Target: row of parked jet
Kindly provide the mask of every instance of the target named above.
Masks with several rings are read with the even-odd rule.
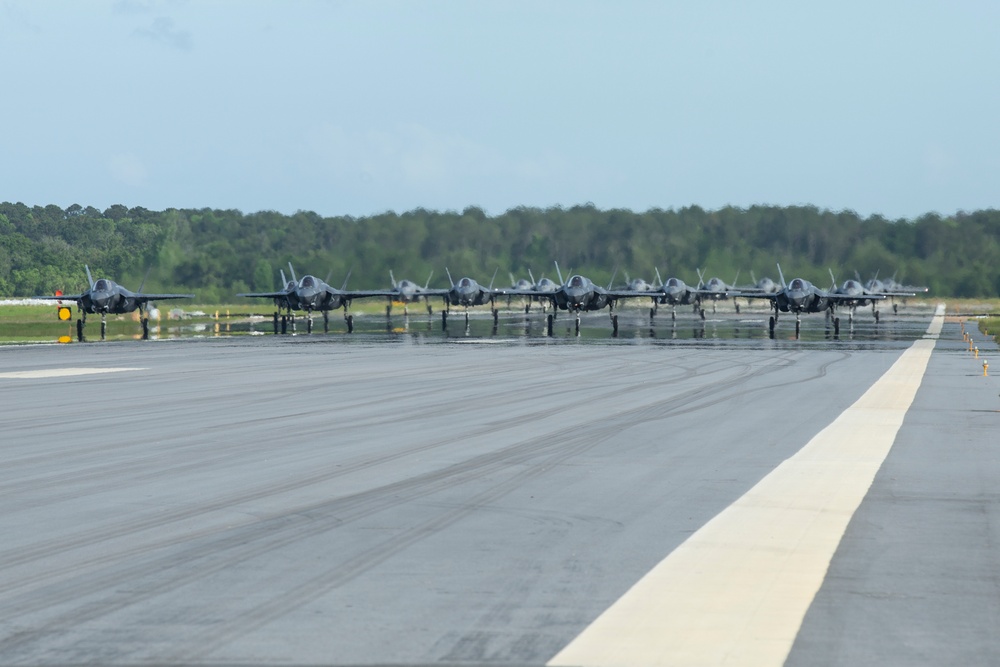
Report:
[[[467,308],[489,304],[496,321],[498,299],[524,298],[526,314],[533,302],[553,307],[548,322],[550,331],[556,309],[575,313],[578,328],[580,312],[608,309],[613,326],[617,332],[616,304],[623,299],[652,299],[651,318],[660,305],[670,305],[672,318],[676,318],[676,306],[691,306],[704,320],[706,303],[733,299],[739,312],[738,298],[768,300],[773,313],[768,324],[772,335],[780,312],[795,314],[798,334],[801,313],[825,312],[834,317],[835,330],[839,330],[839,319],[835,314],[837,307],[847,308],[852,321],[856,308],[871,304],[877,322],[879,316],[876,304],[886,299],[915,296],[929,290],[925,287],[903,285],[894,281],[875,278],[863,284],[860,279],[846,281],[838,287],[831,271],[832,287],[826,291],[799,277],[786,284],[779,264],[780,284],[769,278],[755,279],[753,285],[735,286],[714,277],[706,281],[700,270],[698,286],[689,286],[677,276],[662,280],[657,269],[658,285],[635,279],[620,287],[602,287],[580,274],[574,274],[564,281],[557,262],[555,266],[559,283],[543,277],[536,281],[529,270],[530,280],[515,280],[511,274],[511,286],[493,288],[496,272],[488,287],[469,277],[464,277],[455,282],[447,271],[450,288],[430,288],[430,276],[424,286],[405,279],[397,282],[390,271],[390,289],[364,290],[347,289],[347,279],[339,290],[313,275],[297,277],[290,262],[291,281],[281,272],[283,288],[270,292],[239,293],[239,297],[271,299],[279,312],[287,313],[282,319],[283,326],[294,311],[305,311],[311,332],[313,313],[321,313],[327,331],[330,311],[343,308],[349,331],[353,331],[353,317],[346,312],[352,300],[360,298],[387,298],[386,313],[389,317],[393,301],[406,305],[423,300],[431,313],[430,298],[441,297],[446,305],[445,320],[452,306]],[[102,339],[106,333],[106,314],[121,314],[139,310],[144,337],[148,337],[148,320],[143,314],[149,302],[185,298],[194,298],[194,294],[156,294],[130,291],[107,278],[93,280],[89,267],[85,267],[90,288],[78,294],[35,297],[40,299],[75,301],[82,318],[77,321],[78,338],[82,340],[86,314],[100,314]],[[279,315],[275,312],[275,331]]]

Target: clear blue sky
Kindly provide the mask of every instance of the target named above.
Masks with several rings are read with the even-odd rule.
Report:
[[[494,215],[514,206],[594,205],[632,209],[806,204],[898,218],[1000,206],[1000,3],[991,1],[686,2],[492,1],[361,1],[0,0],[0,200],[61,205],[230,208],[360,215],[419,207],[456,210],[476,204]]]

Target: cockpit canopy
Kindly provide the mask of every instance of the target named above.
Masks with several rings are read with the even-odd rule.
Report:
[[[306,275],[301,279],[300,284],[300,288],[312,288],[316,286],[314,277],[310,275]]]
[[[93,289],[96,291],[108,291],[111,289],[109,280],[103,279],[98,279],[95,283]]]
[[[795,278],[797,279],[793,279],[789,285],[789,289],[795,291],[803,291],[807,289],[806,282],[802,279]]]
[[[458,286],[466,288],[472,287],[472,281],[469,277],[465,277],[459,280]]]
[[[666,282],[666,286],[671,287],[681,287],[681,281],[675,277],[670,277]]]
[[[569,285],[571,287],[581,288],[586,287],[586,279],[579,275],[575,275],[570,278]]]

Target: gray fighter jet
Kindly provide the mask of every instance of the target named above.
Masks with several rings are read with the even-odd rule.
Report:
[[[874,277],[865,283],[864,287],[869,293],[881,294],[892,300],[893,312],[898,312],[898,304],[895,303],[894,299],[912,297],[917,295],[917,293],[925,293],[929,291],[929,288],[922,286],[908,286],[898,283],[893,277],[888,279],[882,280],[878,279],[878,271]],[[878,313],[873,304],[873,312],[878,320]],[[856,275],[859,281],[861,277]]]
[[[423,287],[412,281],[405,279],[396,282],[393,273],[390,269],[390,279],[393,286],[380,294],[387,297],[386,318],[390,316],[393,302],[400,302],[404,304],[404,315],[408,315],[408,304],[424,300],[429,316],[433,311],[428,296],[442,296],[449,290],[433,289],[428,287],[434,271],[429,274],[427,281]]]
[[[155,294],[141,292],[145,282],[145,278],[136,293],[105,277],[94,281],[88,266],[84,265],[90,288],[79,294],[52,296],[46,295],[33,298],[48,300],[75,301],[81,316],[77,321],[77,336],[79,341],[84,341],[84,328],[88,314],[99,314],[101,318],[101,340],[106,338],[106,318],[108,314],[124,314],[139,310],[142,329],[143,339],[148,339],[148,319],[145,315],[147,304],[152,301],[188,298],[194,298],[195,294]]]
[[[657,290],[656,303],[671,306],[671,313],[672,319],[676,319],[676,306],[683,305],[699,306],[700,315],[704,319],[704,311],[700,309],[697,288],[687,285],[682,279],[671,276],[665,282],[661,279],[658,269],[655,269],[656,276],[661,285]]]
[[[509,273],[510,283],[509,291],[518,291],[531,290],[533,286],[533,281],[524,278],[516,279],[512,273]],[[530,312],[531,297],[522,297],[522,303],[525,313]],[[511,306],[513,295],[508,294],[506,298],[508,310]]]
[[[700,268],[695,271],[697,271],[699,278],[699,283],[696,289],[697,295],[697,301],[701,317],[704,318],[704,309],[702,304],[706,301],[711,301],[712,305],[713,313],[716,312],[716,306],[717,302],[733,297],[734,306],[737,313],[739,313],[740,309],[735,297],[732,293],[740,291],[735,285],[740,273],[738,271],[733,285],[726,284],[721,278],[713,277],[706,282]]]
[[[312,333],[313,312],[322,312],[325,332],[329,330],[329,311],[344,308],[344,315],[349,331],[353,331],[353,317],[346,313],[352,299],[384,295],[384,290],[347,290],[347,278],[341,289],[334,288],[321,279],[308,274],[298,279],[290,262],[289,266],[292,276],[292,281],[288,281],[283,289],[273,292],[240,293],[236,296],[251,298],[269,298],[274,300],[276,306],[285,308],[288,314],[282,317],[282,332],[284,333],[289,320],[294,331],[295,321],[293,311],[305,311],[307,319],[307,332]],[[275,328],[277,333],[278,314],[275,313]],[[281,279],[285,280],[283,272]]]

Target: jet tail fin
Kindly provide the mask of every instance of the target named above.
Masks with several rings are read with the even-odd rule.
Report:
[[[696,268],[696,271],[699,278],[699,283],[698,287],[699,289],[703,287],[704,287],[705,283],[703,276],[703,274],[700,268]]]
[[[833,273],[831,268],[827,268],[831,278],[831,291],[836,289],[837,284]]]
[[[565,284],[565,282],[563,278],[557,261],[554,261],[555,266],[560,283],[561,284]]]
[[[528,270],[529,277],[533,286],[537,284],[533,276],[530,267]]]
[[[613,281],[617,274],[617,267],[616,267],[613,272],[611,280],[609,281],[608,288],[606,288],[610,290],[613,289]]]
[[[93,289],[95,282],[93,279],[88,265],[85,264],[85,269],[90,288]]]
[[[455,285],[449,271],[448,267],[446,267],[446,273],[448,276],[451,287],[453,288]]]
[[[781,282],[782,288],[787,288],[780,265],[781,264],[776,264],[778,270],[780,282]]]
[[[147,280],[151,270],[151,267],[149,267],[137,291],[137,293],[142,293],[143,288],[146,281]]]
[[[654,267],[654,270],[658,284],[662,287],[663,286],[663,282],[658,270],[658,267]]]
[[[498,266],[495,270],[488,289],[492,291],[495,278],[499,269],[499,267]]]
[[[284,273],[283,269],[280,269],[281,283],[281,288],[284,289],[287,285],[288,282],[285,274]]]
[[[350,277],[353,270],[353,266],[347,273],[343,285],[341,289],[341,291],[346,291],[348,282]]]
[[[288,264],[291,274],[293,281],[297,282],[298,284],[298,280],[291,262],[289,260]]]
[[[425,284],[425,288],[423,289],[427,289],[429,288],[429,284],[433,275],[433,270],[430,270],[428,278]]]

